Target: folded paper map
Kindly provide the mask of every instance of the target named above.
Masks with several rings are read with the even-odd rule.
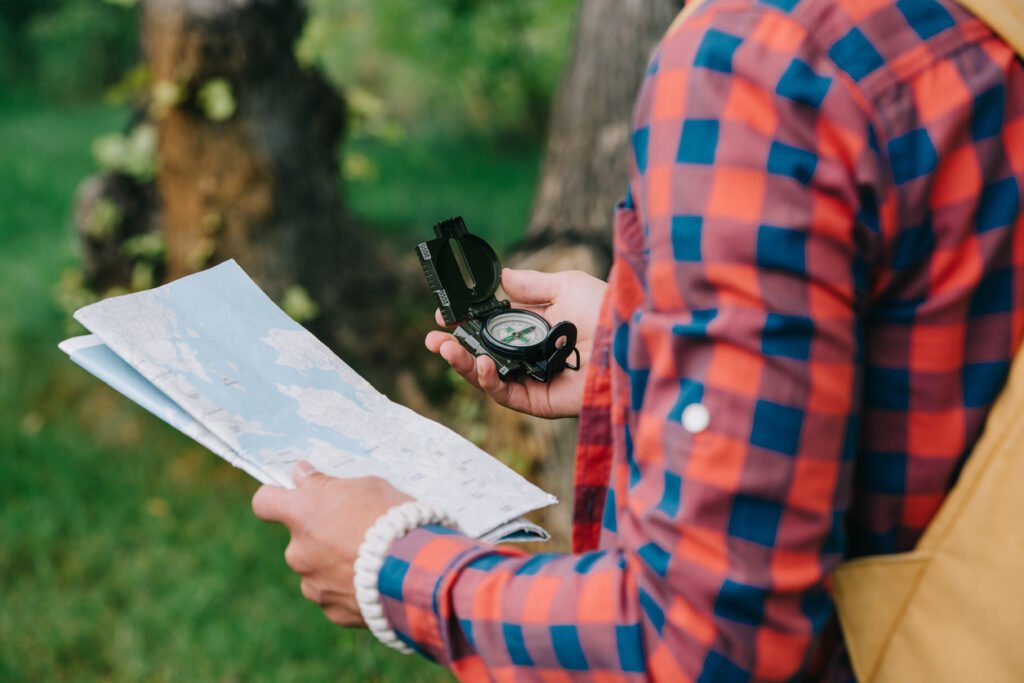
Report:
[[[133,401],[263,483],[292,487],[291,468],[296,461],[307,460],[325,474],[340,477],[379,476],[409,495],[449,512],[466,534],[491,542],[547,538],[547,532],[519,516],[557,502],[554,498],[449,429],[389,400],[274,304],[233,260],[152,290],[113,298],[79,309],[74,315],[92,334],[65,340],[59,346],[79,365]]]

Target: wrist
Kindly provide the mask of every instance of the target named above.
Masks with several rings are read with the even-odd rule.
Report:
[[[455,523],[447,514],[420,502],[408,502],[392,507],[369,528],[359,549],[354,568],[354,585],[357,604],[369,630],[384,644],[408,655],[412,650],[399,639],[384,613],[378,586],[379,577],[390,545],[418,527],[429,524],[439,524],[455,528]]]

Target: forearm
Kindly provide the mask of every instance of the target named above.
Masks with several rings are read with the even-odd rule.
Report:
[[[606,551],[578,555],[544,554],[532,557],[480,545],[462,536],[419,530],[393,544],[379,583],[386,613],[397,633],[417,650],[444,665],[466,681],[499,676],[502,671],[525,667],[531,670],[621,674],[617,680],[679,680],[698,671],[723,675],[733,664],[718,654],[713,646],[731,642],[737,652],[755,652],[768,643],[787,647],[782,655],[765,655],[759,676],[765,680],[783,679],[799,668],[814,636],[807,617],[820,626],[830,610],[820,575],[805,572],[801,582],[776,591],[754,589],[748,584],[769,581],[771,562],[755,578],[735,570],[718,571],[688,557],[713,540],[696,529],[680,547],[681,555],[672,560],[652,542],[634,551]],[[764,618],[755,634],[749,625],[759,616]]]

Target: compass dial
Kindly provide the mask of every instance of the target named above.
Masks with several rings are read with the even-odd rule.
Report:
[[[512,347],[518,349],[539,344],[545,340],[550,328],[547,322],[540,316],[529,311],[515,310],[496,314],[487,320],[484,329],[491,342],[496,342],[499,346]]]

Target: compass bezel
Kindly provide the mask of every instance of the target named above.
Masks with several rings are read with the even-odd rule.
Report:
[[[543,354],[544,343],[551,329],[551,324],[542,316],[534,312],[524,309],[510,308],[495,313],[481,321],[481,338],[485,346],[490,350],[518,360],[532,360],[539,359]],[[538,321],[544,331],[540,340],[532,344],[520,346],[508,344],[497,339],[489,332],[488,327],[494,319],[510,315],[525,315]]]

